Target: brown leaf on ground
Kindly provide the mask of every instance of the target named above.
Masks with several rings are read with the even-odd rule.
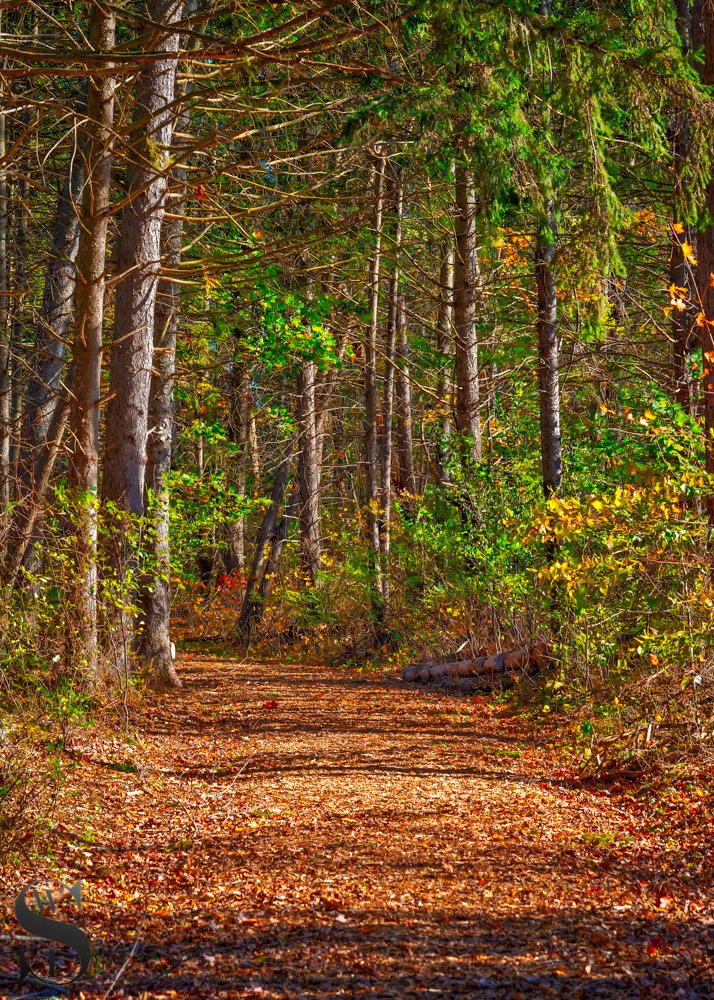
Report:
[[[81,984],[84,998],[102,998],[128,957],[111,997],[412,998],[452,997],[691,998],[714,997],[712,920],[711,823],[707,805],[682,819],[675,839],[636,803],[555,775],[560,764],[522,719],[493,712],[485,702],[451,701],[441,693],[404,689],[391,679],[317,667],[221,662],[198,654],[183,665],[184,688],[147,702],[132,743],[84,729],[75,741],[75,761],[61,794],[55,862],[50,875],[85,880],[85,926],[99,955],[98,973]],[[5,942],[13,935],[11,908],[14,893],[35,870],[4,872]]]

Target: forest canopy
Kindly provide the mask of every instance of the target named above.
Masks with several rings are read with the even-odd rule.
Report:
[[[714,0],[61,0],[0,3],[0,874],[0,997],[80,991],[85,998],[449,998],[712,997],[714,685]]]
[[[710,674],[712,609],[714,236],[711,146],[714,17],[707,4],[549,2],[287,3],[147,1],[3,5],[0,48],[0,466],[3,664],[11,687],[21,678],[84,703],[108,685],[133,686],[142,678],[179,685],[174,643],[209,637],[336,658],[448,658],[467,647],[471,656],[544,645],[563,691],[553,704],[627,688],[654,674],[653,698]]]

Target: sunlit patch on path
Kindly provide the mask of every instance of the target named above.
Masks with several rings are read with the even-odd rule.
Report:
[[[133,997],[427,998],[438,997],[693,997],[714,997],[711,876],[704,844],[648,832],[625,798],[613,799],[553,778],[553,763],[520,722],[434,693],[401,689],[388,681],[329,668],[225,662],[198,656],[181,664],[185,688],[147,701],[133,743],[101,741],[87,729],[77,740],[78,761],[62,793],[63,843],[60,861],[64,876],[85,878],[88,919],[100,956],[99,975],[84,986],[84,997],[101,997],[139,937],[133,956],[111,995]]]

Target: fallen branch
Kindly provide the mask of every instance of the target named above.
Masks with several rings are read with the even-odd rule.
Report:
[[[511,682],[514,674],[523,673],[532,674],[537,673],[546,667],[552,658],[547,644],[542,643],[534,646],[507,651],[500,653],[452,662],[426,663],[418,663],[405,667],[401,675],[404,681],[456,687],[466,690],[486,690],[498,683]]]

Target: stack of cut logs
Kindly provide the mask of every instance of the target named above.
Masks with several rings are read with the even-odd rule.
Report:
[[[480,656],[473,659],[435,663],[419,663],[408,666],[402,672],[402,680],[452,689],[465,693],[490,690],[512,686],[517,675],[533,675],[544,669],[552,660],[548,645],[543,643],[534,646],[516,649],[496,654]]]

